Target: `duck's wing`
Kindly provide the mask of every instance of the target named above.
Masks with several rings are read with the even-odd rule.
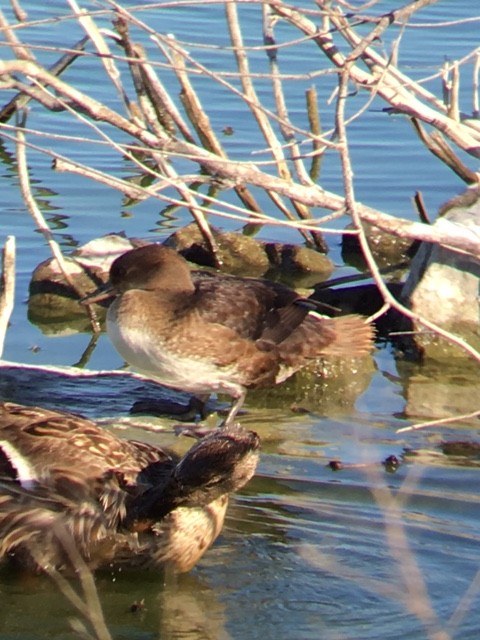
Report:
[[[313,308],[306,299],[298,298],[288,305],[279,309],[273,309],[267,316],[265,320],[265,325],[259,339],[259,346],[271,344],[278,345],[290,336],[304,321],[307,316]]]
[[[294,291],[278,283],[261,279],[211,274],[204,272],[193,272],[192,277],[196,290],[193,302],[198,313],[204,321],[223,325],[235,331],[239,337],[254,340],[262,339],[274,343],[281,342],[301,323],[313,307]]]
[[[27,489],[16,481],[0,481],[0,559],[7,556],[16,558],[23,566],[34,568],[61,568],[72,563],[71,553],[80,553],[83,558],[88,561],[92,551],[102,540],[114,534],[112,514],[105,511],[97,496],[99,488],[79,471],[70,468],[65,470],[58,469],[43,483],[36,483]],[[104,489],[109,482],[115,482],[114,477],[101,482]]]
[[[0,475],[16,479],[21,483],[49,475],[52,470],[60,466],[82,469],[86,476],[98,477],[111,470],[119,471],[133,482],[139,472],[150,464],[163,460],[169,461],[169,454],[160,449],[146,444],[130,442],[118,438],[104,428],[98,427],[95,423],[80,416],[36,407],[27,407],[11,403],[0,403]]]
[[[54,502],[31,499],[29,492],[16,482],[2,481],[0,485],[0,560],[9,557],[17,560],[18,564],[35,569],[43,564],[45,565],[58,566],[58,556],[52,543],[52,533],[58,523],[63,517],[63,513],[55,509],[50,509]]]

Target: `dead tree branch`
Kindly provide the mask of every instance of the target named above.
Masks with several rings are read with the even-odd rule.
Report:
[[[8,236],[6,240],[2,253],[2,264],[0,288],[0,359],[3,353],[6,334],[10,318],[14,308],[15,288],[15,236]]]

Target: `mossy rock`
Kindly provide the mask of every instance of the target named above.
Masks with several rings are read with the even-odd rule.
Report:
[[[227,232],[211,227],[211,231],[218,248],[217,257],[220,263],[220,271],[235,275],[259,277],[267,275],[286,282],[293,286],[310,286],[329,277],[334,267],[332,261],[325,255],[315,250],[300,245],[264,242],[247,235],[234,232]],[[191,262],[202,266],[215,267],[215,261],[206,242],[194,222],[174,232],[164,243],[175,249]],[[297,280],[306,275],[313,275],[309,282],[302,281],[299,285]]]
[[[313,359],[309,364],[283,383],[272,388],[253,390],[249,391],[247,397],[247,405],[269,409],[285,409],[295,412],[317,413],[332,415],[340,415],[351,410],[359,396],[368,388],[375,370],[374,360],[370,354],[362,357],[350,358],[338,358],[334,357]]]
[[[404,238],[390,234],[369,223],[364,222],[363,226],[371,252],[377,263],[380,268],[388,267],[403,263],[408,263],[415,252],[417,244],[409,238]],[[363,270],[367,267],[356,235],[346,234],[342,236],[342,257],[346,263],[360,270]],[[354,228],[351,225],[346,228]]]
[[[108,280],[110,265],[117,256],[132,248],[134,244],[123,236],[118,234],[110,234],[101,238],[96,239],[78,248],[69,256],[64,256],[64,264],[75,288],[68,283],[54,258],[49,258],[38,265],[33,272],[29,286],[28,315],[29,320],[47,334],[83,331],[87,331],[92,327],[85,307],[79,304],[79,297],[93,291]],[[101,322],[105,315],[105,307],[101,305],[93,305]]]
[[[269,269],[269,262],[262,243],[251,237],[236,233],[220,231],[212,227],[211,231],[218,248],[217,257],[224,272],[235,275],[261,276]],[[214,267],[215,262],[206,242],[195,223],[192,223],[174,232],[164,243],[180,253],[189,261],[200,265]]]

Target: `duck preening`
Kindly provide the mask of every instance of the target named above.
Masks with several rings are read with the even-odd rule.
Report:
[[[143,567],[161,567],[167,565],[180,572],[191,570],[221,532],[230,493],[243,487],[254,473],[259,455],[259,439],[256,434],[236,426],[223,430],[216,430],[198,442],[180,459],[153,445],[119,438],[89,420],[72,414],[9,403],[0,403],[0,558],[34,570],[75,569],[71,551],[72,545],[90,568],[120,566]]]
[[[295,291],[272,281],[191,271],[185,259],[171,248],[156,243],[129,250],[113,262],[110,271],[110,289],[87,296],[82,302],[90,303],[112,295],[116,296],[107,313],[107,332],[112,342],[122,357],[137,370],[167,386],[189,392],[199,397],[215,393],[223,393],[232,397],[232,405],[224,425],[232,425],[249,389],[270,386],[281,383],[316,357],[332,355],[347,357],[362,355],[372,350],[373,330],[363,317],[355,315],[331,318],[320,315],[313,300],[300,297]]]

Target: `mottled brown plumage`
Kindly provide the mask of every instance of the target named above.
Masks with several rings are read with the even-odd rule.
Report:
[[[229,493],[242,487],[253,475],[258,458],[259,440],[255,434],[236,427],[212,434],[198,442],[179,461],[158,447],[139,442],[122,440],[90,421],[76,415],[0,402],[0,559],[10,559],[33,569],[72,569],[72,559],[68,550],[71,544],[92,568],[115,565],[160,567],[166,564],[179,571],[189,571],[221,532]]]
[[[107,314],[107,331],[114,345],[125,360],[138,370],[169,386],[195,394],[226,393],[235,399],[225,424],[231,424],[244,399],[247,389],[274,385],[283,381],[306,364],[309,359],[324,355],[352,356],[365,354],[372,349],[372,328],[359,316],[328,318],[315,313],[315,303],[282,285],[265,280],[191,272],[186,261],[178,254],[166,246],[154,244],[132,250],[115,259],[110,271],[110,283],[116,297]]]

